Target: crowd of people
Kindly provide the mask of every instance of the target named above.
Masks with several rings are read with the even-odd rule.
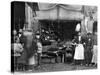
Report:
[[[95,34],[89,33],[87,33],[87,36],[83,38],[80,33],[79,33],[77,37],[75,37],[74,44],[75,45],[76,45],[75,49],[74,58],[74,64],[77,64],[89,66],[97,66],[97,32],[93,33]]]
[[[20,68],[24,70],[29,69],[30,69],[34,66],[32,65],[36,66],[39,66],[40,65],[40,61],[41,59],[40,58],[42,50],[42,44],[41,43],[38,35],[34,35],[32,31],[30,30],[25,31],[21,30],[18,32],[15,30],[13,32],[12,42],[11,46],[11,50],[12,60],[15,60],[11,62],[14,63],[11,65],[14,65],[14,69],[12,71]],[[37,55],[37,59],[36,57]]]
[[[14,58],[14,63],[15,63],[19,64],[17,66],[18,69],[18,67],[22,67],[23,70],[32,69],[33,67],[35,68],[40,67],[41,63],[41,59],[42,53],[43,48],[42,43],[40,39],[41,36],[40,35],[32,34],[34,33],[30,30],[25,31],[21,29],[20,29],[18,33],[15,29],[13,32],[12,44],[11,47],[12,45],[11,51],[12,49],[11,53],[12,51],[12,57],[18,57],[16,58],[18,59]],[[94,34],[90,33],[87,33],[86,37],[81,36],[81,34],[79,31],[78,35],[75,36],[73,40],[71,40],[71,46],[72,44],[75,48],[74,51],[73,60],[72,64],[74,65],[78,65],[77,64],[79,65],[92,66],[97,66],[97,32],[94,32]],[[60,42],[59,40],[61,39],[58,39],[58,43]]]

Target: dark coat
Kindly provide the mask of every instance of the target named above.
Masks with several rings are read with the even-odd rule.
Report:
[[[85,46],[85,62],[86,64],[90,64],[92,59],[92,54],[93,42],[93,38],[91,37],[87,37],[85,40],[86,45]]]
[[[28,63],[28,59],[36,53],[37,47],[36,42],[34,40],[32,35],[30,36],[26,36],[22,35],[22,37],[20,39],[21,43],[25,44],[24,45],[24,50],[21,57],[19,58],[18,62],[21,63],[26,63],[24,64]]]
[[[79,40],[79,36],[76,36],[74,39],[74,43],[80,44],[79,43],[83,44],[85,41],[83,37],[82,36],[80,42]]]
[[[88,51],[92,49],[93,47],[93,38],[91,37],[87,37],[85,40],[86,45],[85,49],[86,47],[86,51]]]

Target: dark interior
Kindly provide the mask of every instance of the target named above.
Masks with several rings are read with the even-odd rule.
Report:
[[[96,20],[93,24],[93,32],[97,32],[97,22]]]
[[[75,31],[75,30],[77,23],[80,23],[82,21],[72,20],[68,20],[56,21],[46,20],[42,20],[40,21],[41,25],[42,25],[47,28],[44,28],[48,30],[50,26],[50,28],[55,32],[55,34],[63,40],[66,40],[71,39],[69,40],[73,39],[73,38],[77,33]]]
[[[63,39],[67,40],[68,39],[73,39],[73,38],[76,34],[75,30],[77,23],[80,23],[80,21],[74,21],[76,20],[72,21],[74,20],[68,21],[69,20],[65,21],[61,21],[60,24],[62,27],[62,32],[63,36],[62,34],[63,38]]]

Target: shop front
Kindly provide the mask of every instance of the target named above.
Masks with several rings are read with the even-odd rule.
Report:
[[[40,11],[36,11],[37,17],[36,15],[35,19],[38,19],[42,28],[42,26],[45,28],[50,32],[50,30],[54,32],[56,35],[58,37],[63,40],[68,40],[68,39],[72,40],[76,34],[76,33],[75,29],[77,24],[79,23],[81,24],[82,19],[83,21],[83,13],[81,12],[82,8],[82,6],[75,6],[77,7],[65,5],[59,4],[53,4],[52,8],[49,4],[44,6],[42,5],[44,4],[38,4],[40,8]]]

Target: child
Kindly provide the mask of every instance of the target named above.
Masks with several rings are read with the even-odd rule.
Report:
[[[18,42],[20,42],[18,38],[14,44],[12,44],[12,48],[14,55],[14,61],[15,65],[14,63],[15,67],[16,71],[18,68],[18,64],[17,64],[19,56],[20,57],[23,50],[23,46]]]
[[[41,62],[42,49],[42,45],[39,39],[37,39],[37,55],[38,59],[37,62],[38,60],[37,66],[40,66]]]

